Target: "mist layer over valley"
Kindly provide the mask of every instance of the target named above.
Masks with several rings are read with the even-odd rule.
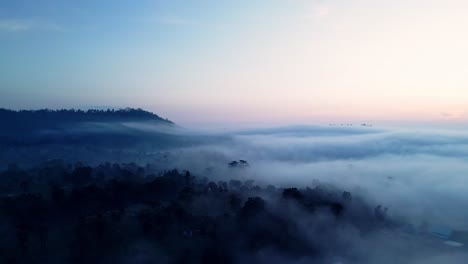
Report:
[[[303,186],[312,184],[316,181],[329,184],[350,190],[355,190],[370,199],[387,205],[395,215],[408,218],[412,221],[427,221],[447,224],[461,228],[468,228],[466,221],[468,214],[459,210],[468,200],[466,179],[468,171],[468,138],[463,130],[437,131],[426,130],[389,128],[382,129],[365,127],[361,128],[305,126],[273,129],[245,131],[230,134],[230,140],[224,144],[204,145],[180,150],[179,155],[173,157],[171,165],[176,167],[183,166],[202,174],[206,168],[214,168],[222,175],[234,175],[238,177],[252,178],[259,182],[283,185],[294,184]],[[228,161],[240,158],[250,161],[249,169],[237,171],[225,166]]]
[[[91,249],[78,247],[90,254],[73,260],[100,263],[134,263],[139,258],[160,263],[214,263],[227,260],[238,263],[396,263],[392,256],[399,251],[398,263],[459,263],[468,257],[466,252],[468,211],[464,210],[468,200],[468,137],[463,129],[445,130],[386,128],[359,125],[351,126],[303,126],[203,132],[183,128],[170,121],[144,111],[128,109],[116,112],[61,113],[76,115],[74,119],[57,119],[56,112],[42,112],[50,119],[24,117],[20,123],[14,113],[1,121],[9,126],[0,132],[0,159],[3,214],[9,215],[11,203],[28,205],[28,199],[39,201],[51,211],[60,210],[65,215],[53,220],[76,224],[70,219],[80,219],[79,228],[98,228],[103,242],[109,239],[99,227],[106,221],[106,213],[118,211],[123,220],[114,225],[121,227],[124,244],[111,246],[136,249],[135,255],[120,252],[113,260],[105,251],[89,253]],[[15,231],[21,250],[26,250],[25,241],[34,241],[34,234],[43,228],[26,222]],[[175,229],[160,233],[169,224],[162,220],[174,217]],[[21,206],[12,219],[22,225]],[[66,229],[55,230],[51,229],[51,237],[55,231],[66,237]],[[236,233],[235,242],[220,242]],[[455,247],[443,243],[452,240],[463,245]],[[79,244],[95,237],[76,237]],[[442,238],[434,236],[434,231],[443,229]],[[190,260],[174,257],[182,254]],[[81,204],[83,197],[90,200]]]

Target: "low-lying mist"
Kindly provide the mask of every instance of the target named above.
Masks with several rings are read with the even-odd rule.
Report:
[[[309,253],[294,259],[287,255],[268,248],[260,248],[254,255],[238,253],[240,241],[223,244],[228,248],[235,245],[235,260],[240,263],[390,263],[463,263],[468,257],[465,251],[443,244],[449,237],[438,240],[430,239],[431,228],[447,228],[461,234],[462,243],[467,243],[468,213],[465,208],[468,203],[468,137],[463,130],[446,130],[383,128],[364,126],[302,126],[232,131],[198,132],[176,126],[144,121],[120,122],[85,122],[52,129],[34,131],[16,137],[14,141],[3,140],[0,152],[0,168],[7,169],[9,163],[17,163],[26,169],[46,161],[60,159],[69,164],[80,162],[92,166],[104,166],[108,172],[120,167],[108,163],[128,164],[121,168],[140,166],[151,169],[151,173],[167,172],[176,169],[189,172],[199,180],[194,189],[197,197],[186,210],[221,221],[216,213],[225,212],[225,200],[233,190],[228,188],[221,192],[221,186],[234,180],[243,183],[240,202],[244,209],[229,212],[242,219],[242,210],[248,210],[250,201],[256,206],[266,204],[267,214],[258,219],[269,219],[267,215],[280,216],[300,232],[304,243],[313,247],[325,242],[326,257],[320,260],[308,258]],[[287,188],[298,188],[300,194],[293,193],[301,206],[308,206],[303,198],[328,187],[338,194],[351,192],[354,205],[346,205],[344,220],[336,220],[331,214],[300,209],[296,210],[294,204],[285,215],[283,205],[277,204],[279,197],[288,197]],[[378,217],[382,209],[390,224],[379,226],[371,232],[361,232]],[[141,188],[151,187],[153,183],[144,173],[137,173],[143,182]],[[152,256],[164,263],[168,252],[153,253]],[[143,241],[135,245],[138,249],[155,247]],[[228,232],[221,227],[221,236],[238,232],[234,229]],[[220,193],[206,192],[214,186],[219,186]],[[342,259],[340,249],[345,244],[346,258]],[[260,195],[263,200],[250,200],[250,195]],[[72,171],[83,165],[78,164],[64,169]],[[179,198],[186,194],[176,185]],[[357,227],[348,219],[359,219]],[[326,227],[324,234],[320,233],[320,226]],[[281,230],[275,223],[271,230]],[[263,223],[253,223],[254,229]],[[151,192],[147,196],[159,195]],[[334,202],[329,204],[333,210]],[[366,212],[360,217],[359,212]]]
[[[201,174],[210,173],[229,178],[233,176],[256,180],[257,182],[281,185],[312,185],[316,182],[331,184],[340,188],[356,190],[366,198],[387,205],[391,214],[413,223],[427,222],[446,225],[456,228],[468,229],[468,212],[461,210],[468,202],[468,183],[465,179],[468,175],[468,137],[461,131],[442,131],[395,129],[323,127],[291,127],[293,128],[268,129],[236,132],[230,134],[231,140],[218,144],[209,144],[175,150],[167,166],[186,168]],[[251,165],[247,168],[231,168],[227,166],[228,161],[245,159]]]

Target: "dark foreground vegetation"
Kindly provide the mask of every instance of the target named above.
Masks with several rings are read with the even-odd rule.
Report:
[[[143,167],[132,164],[107,164],[91,167],[80,164],[70,165],[58,160],[45,163],[35,168],[24,170],[12,164],[0,176],[0,234],[0,263],[268,263],[334,263],[338,255],[359,262],[359,257],[351,249],[354,242],[343,237],[343,230],[352,230],[365,237],[378,230],[392,226],[386,218],[386,209],[368,205],[350,193],[323,186],[302,189],[267,186],[258,186],[252,181],[243,182],[235,179],[216,181],[194,176],[188,171],[175,170],[158,173],[150,165]]]

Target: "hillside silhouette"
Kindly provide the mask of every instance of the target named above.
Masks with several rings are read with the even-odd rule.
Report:
[[[48,109],[36,110],[23,110],[17,111],[4,109],[0,109],[0,158],[3,162],[0,169],[9,163],[32,164],[57,158],[74,161],[102,162],[119,160],[127,162],[148,159],[147,153],[166,150],[170,148],[192,146],[206,140],[215,141],[218,137],[208,137],[192,134],[182,133],[183,129],[171,121],[143,109],[126,108],[115,110],[111,109],[105,110],[99,110],[91,109],[86,111],[72,109],[52,110]]]
[[[3,123],[2,128],[2,132],[15,132],[24,133],[26,129],[30,130],[43,129],[55,129],[63,127],[65,125],[88,122],[98,123],[121,122],[135,122],[150,121],[162,124],[173,125],[173,122],[162,118],[155,114],[142,109],[126,108],[122,109],[116,109],[98,110],[94,109],[84,110],[67,109],[55,110],[48,109],[34,110],[23,110],[17,111],[5,109],[0,109],[0,119]]]

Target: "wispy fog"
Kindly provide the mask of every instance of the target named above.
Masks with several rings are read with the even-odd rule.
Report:
[[[0,154],[1,166],[8,168],[5,175],[17,173],[11,163],[31,168],[32,175],[42,170],[34,165],[49,160],[62,159],[67,165],[61,175],[81,175],[73,172],[82,167],[78,161],[94,166],[90,171],[95,171],[89,181],[98,180],[100,169],[108,173],[110,177],[118,177],[121,163],[126,182],[139,181],[142,186],[152,186],[152,174],[165,175],[154,182],[184,179],[175,169],[193,176],[198,182],[194,190],[198,193],[186,209],[193,214],[219,220],[220,213],[227,211],[225,195],[239,193],[245,208],[267,205],[267,214],[250,220],[254,230],[266,225],[266,233],[274,232],[280,242],[286,239],[286,252],[301,249],[287,246],[300,237],[300,242],[324,253],[322,262],[318,262],[314,253],[307,250],[298,259],[266,247],[247,254],[241,250],[242,235],[231,241],[216,242],[217,247],[222,244],[238,263],[409,263],[461,263],[468,257],[464,249],[444,244],[448,238],[438,239],[431,235],[432,228],[448,228],[456,233],[455,237],[465,244],[468,229],[466,204],[468,204],[468,137],[463,129],[450,130],[386,128],[363,126],[302,126],[226,131],[195,131],[176,126],[144,121],[120,122],[82,122],[46,129],[39,129],[23,134],[12,134],[4,138]],[[308,211],[308,200],[320,204],[321,199],[339,200],[352,194],[352,203],[324,204],[333,208],[347,208],[343,220],[339,220],[327,211],[317,210]],[[152,249],[147,254],[164,263],[170,251],[155,251],[159,246],[142,243],[134,246],[140,250]],[[240,232],[235,225],[220,220],[223,224],[219,228],[222,237]],[[157,192],[148,192],[148,198],[167,192],[171,195],[184,197],[184,193],[176,188],[171,191],[164,186]],[[273,219],[284,219],[298,232],[287,238],[289,234]],[[284,201],[290,194],[298,201],[285,206]],[[220,190],[228,184],[231,191],[212,193],[206,189]],[[382,213],[388,224],[379,225]],[[112,185],[101,184],[104,192]],[[316,194],[325,195],[317,200]],[[115,194],[119,197],[123,194],[119,191]]]
[[[337,187],[354,191],[368,199],[389,207],[389,212],[394,216],[416,224],[426,221],[430,223],[448,225],[454,228],[468,228],[466,221],[468,214],[463,208],[468,202],[468,162],[468,136],[459,130],[441,130],[433,131],[426,129],[381,129],[369,127],[356,128],[342,127],[321,127],[305,126],[284,128],[241,131],[229,133],[230,139],[222,143],[202,145],[174,150],[168,166],[187,168],[200,174],[209,174],[224,178],[239,177],[245,179],[255,179],[258,183],[273,184],[284,186],[296,184],[312,186],[318,182],[332,184]],[[226,163],[244,158],[251,165],[247,168],[229,168]]]

